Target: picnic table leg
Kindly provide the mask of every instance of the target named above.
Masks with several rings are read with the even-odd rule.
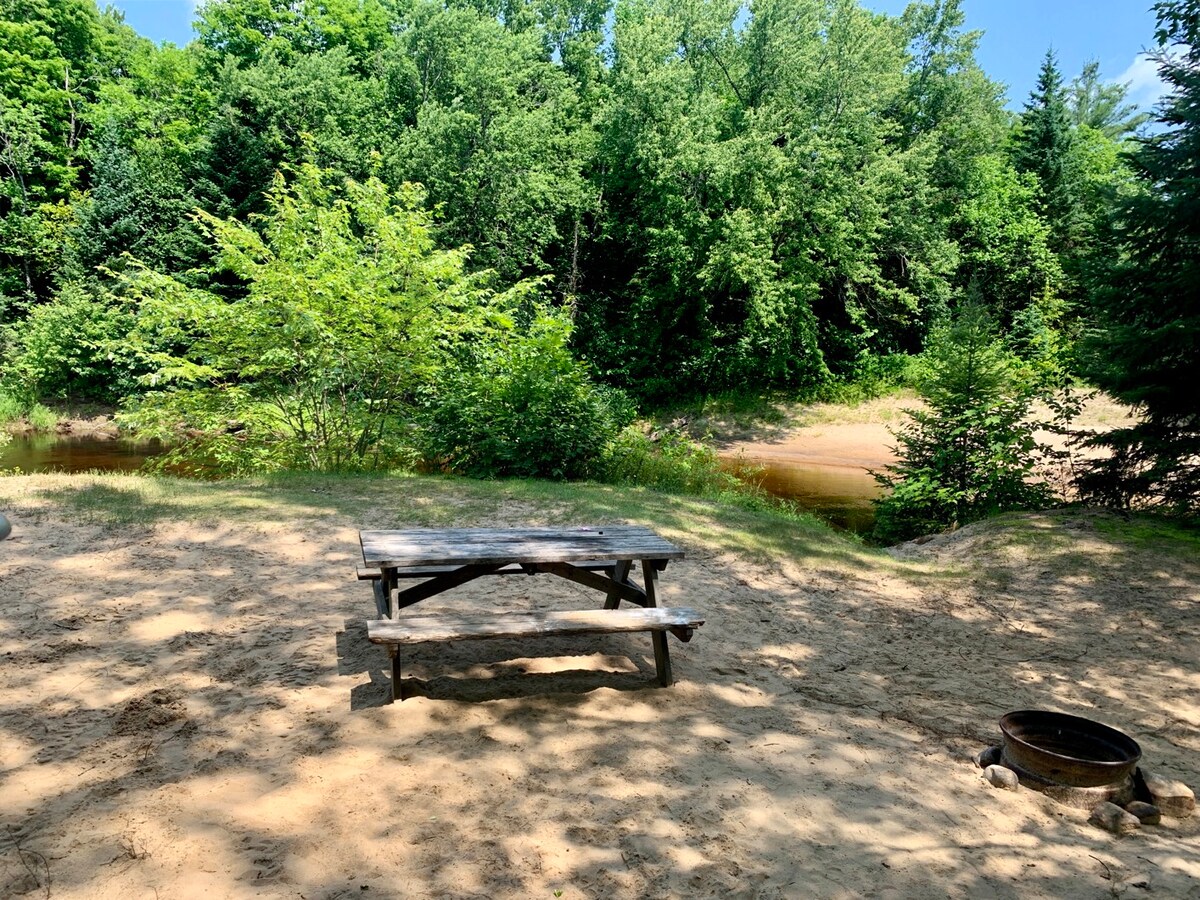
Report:
[[[381,570],[381,581],[384,585],[385,595],[387,599],[389,612],[388,617],[394,620],[398,618],[399,608],[399,602],[397,590],[398,582],[396,571],[394,568],[385,568]]]
[[[656,671],[659,682],[662,686],[667,687],[673,684],[673,677],[666,632],[662,631],[652,631],[652,638],[655,656]]]
[[[673,678],[666,632],[662,631],[652,631],[652,637],[657,675],[660,684],[665,687],[673,684]],[[657,607],[655,585],[657,569],[653,560],[641,560],[642,569],[647,608]]]
[[[657,577],[657,569],[653,560],[642,560],[641,563],[646,601],[646,608],[652,608],[657,606],[656,599],[656,593],[654,583]]]
[[[628,576],[631,566],[631,560],[619,560],[615,565],[611,576],[613,581],[619,583],[623,583],[627,581]],[[620,604],[620,597],[614,592],[611,591],[607,594],[604,609],[618,609]]]
[[[388,648],[391,665],[391,691],[393,701],[402,700],[402,684],[400,659],[398,646],[389,644]]]
[[[389,605],[388,592],[383,577],[372,581],[372,588],[374,596],[378,618],[389,618]]]

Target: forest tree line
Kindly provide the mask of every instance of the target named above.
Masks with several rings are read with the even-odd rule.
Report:
[[[1128,210],[1158,200],[1162,181],[1139,169],[1137,135],[1149,118],[1093,65],[1064,74],[1050,52],[1021,114],[1005,110],[1005,89],[981,70],[959,0],[916,1],[899,17],[870,12],[854,0],[250,0],[209,0],[196,10],[197,39],[185,47],[157,46],[91,0],[0,0],[0,387],[28,398],[123,401],[147,427],[238,421],[244,439],[259,414],[292,434],[344,416],[355,459],[380,451],[384,420],[402,435],[422,410],[444,457],[468,456],[459,468],[504,471],[505,464],[471,456],[519,410],[570,411],[598,431],[565,439],[578,450],[629,419],[634,402],[658,404],[720,389],[812,391],[833,383],[884,378],[961,305],[983,306],[1009,349],[1045,382],[1105,377],[1086,336],[1107,321],[1105,299],[1131,255]],[[1195,2],[1158,3],[1163,45],[1197,34]]]

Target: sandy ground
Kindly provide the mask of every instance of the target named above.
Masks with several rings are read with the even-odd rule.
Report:
[[[896,460],[892,430],[905,420],[904,410],[919,403],[915,396],[903,394],[869,400],[856,407],[823,404],[775,403],[772,420],[734,415],[701,415],[691,419],[687,427],[694,437],[711,439],[723,456],[740,456],[752,460],[777,460],[787,463],[861,469],[879,469]]]
[[[68,415],[58,419],[53,430],[55,434],[89,438],[101,440],[116,440],[120,435],[120,431],[110,413],[98,413],[94,415]],[[37,433],[27,420],[21,419],[7,424],[3,430],[11,434],[30,435]]]
[[[732,439],[723,441],[719,444],[722,455],[743,457],[749,460],[775,460],[821,466],[879,470],[896,461],[894,450],[895,440],[888,426],[881,423],[827,423],[793,429],[754,439]]]
[[[0,896],[104,898],[271,897],[497,898],[800,897],[1200,897],[1200,818],[1172,821],[1118,840],[1036,793],[996,791],[984,782],[969,756],[997,738],[996,718],[1012,708],[1045,707],[1091,716],[1126,730],[1142,743],[1148,767],[1200,787],[1200,559],[1169,558],[1109,537],[1105,517],[1078,513],[1027,516],[975,527],[852,568],[835,552],[761,562],[664,528],[689,554],[663,573],[663,602],[698,606],[709,618],[690,645],[671,641],[678,684],[656,689],[650,641],[645,634],[417,648],[406,660],[416,698],[389,704],[385,653],[365,640],[370,591],[353,579],[359,525],[372,525],[369,511],[312,525],[165,523],[116,529],[79,521],[47,498],[43,476],[9,482],[16,533],[0,550]],[[592,606],[598,597],[541,575],[478,582],[436,608]],[[512,508],[490,524],[535,521],[531,511]]]
[[[920,401],[909,393],[872,399],[854,407],[825,404],[777,404],[777,422],[741,422],[731,418],[699,418],[690,426],[695,436],[709,435],[725,458],[741,458],[753,463],[796,465],[828,470],[881,471],[897,461],[895,431],[907,422],[906,410],[920,405]],[[1040,430],[1034,434],[1038,442],[1057,451],[1067,451],[1069,458],[1048,465],[1041,475],[1051,480],[1063,496],[1072,496],[1069,483],[1074,467],[1082,460],[1097,457],[1098,451],[1070,444],[1063,435]],[[1082,432],[1104,431],[1133,421],[1131,410],[1100,394],[1088,397],[1072,427]],[[1034,414],[1047,422],[1053,415],[1041,407]]]

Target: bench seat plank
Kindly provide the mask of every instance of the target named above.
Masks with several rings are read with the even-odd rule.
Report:
[[[443,615],[392,620],[384,619],[367,621],[368,639],[375,643],[395,645],[443,641],[596,633],[617,633],[647,631],[676,631],[688,633],[704,624],[704,618],[697,610],[685,607],[656,607],[650,608],[607,610],[515,612],[484,615]]]
[[[396,569],[396,577],[400,579],[413,578],[430,578],[457,571],[462,566],[419,566]],[[572,564],[577,568],[589,571],[600,572],[612,570],[616,566],[616,561],[594,561],[592,562],[579,562]],[[366,568],[359,565],[356,569],[357,580],[365,581],[381,579],[381,571],[377,568]],[[516,563],[504,566],[491,574],[499,575],[536,574]]]

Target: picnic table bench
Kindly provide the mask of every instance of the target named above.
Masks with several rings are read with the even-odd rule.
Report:
[[[369,641],[387,646],[391,661],[393,699],[401,699],[400,646],[428,642],[647,631],[652,635],[658,681],[667,687],[673,680],[666,637],[668,632],[686,643],[705,619],[691,608],[664,608],[657,605],[655,582],[670,560],[683,558],[683,551],[641,526],[598,526],[571,528],[471,529],[412,529],[359,532],[364,564],[357,577],[372,582],[379,619],[367,622]],[[401,610],[482,577],[551,574],[604,593],[603,609],[564,611],[514,611],[410,617],[400,617]],[[634,562],[641,564],[642,585],[629,579]],[[401,589],[400,581],[420,579],[421,583]],[[637,608],[620,609],[621,600]]]

